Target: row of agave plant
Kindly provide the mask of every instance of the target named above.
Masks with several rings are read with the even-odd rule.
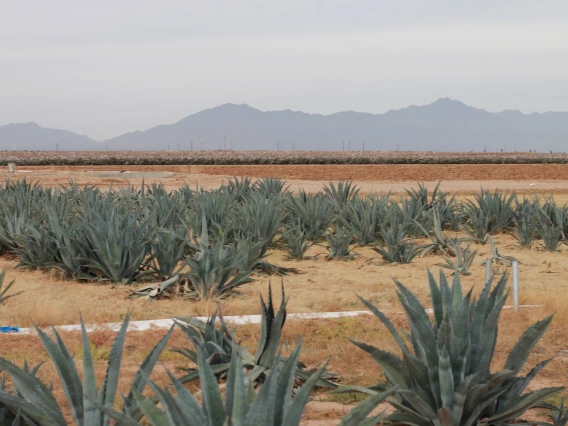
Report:
[[[187,298],[220,298],[251,281],[253,272],[287,274],[295,271],[270,264],[268,249],[283,249],[291,258],[304,259],[313,245],[327,246],[328,259],[349,259],[356,255],[356,246],[370,246],[387,262],[408,263],[418,256],[436,252],[446,255],[446,262],[443,266],[466,275],[476,254],[471,243],[485,243],[491,234],[506,232],[515,234],[523,248],[538,244],[547,250],[557,250],[560,244],[565,243],[568,230],[568,206],[556,206],[554,200],[521,200],[514,194],[484,191],[462,204],[437,188],[431,192],[421,185],[400,198],[390,194],[360,196],[356,187],[349,183],[331,183],[319,194],[292,193],[282,180],[268,178],[256,181],[235,178],[217,190],[205,191],[184,186],[170,193],[161,185],[143,185],[140,189],[125,187],[103,191],[95,187],[70,185],[52,189],[24,181],[7,181],[0,191],[0,250],[16,254],[22,267],[56,270],[67,278],[78,280],[104,280],[120,283],[153,283],[133,292],[134,296],[151,297],[171,295],[173,290]],[[468,238],[449,237],[446,231],[467,231]],[[427,244],[416,244],[419,238],[428,240]]]
[[[52,337],[37,327],[37,332],[46,352],[55,366],[69,409],[55,398],[52,387],[45,384],[36,376],[40,365],[19,367],[6,359],[0,357],[0,368],[9,379],[0,381],[0,425],[64,426],[71,423],[83,426],[108,425],[112,420],[121,425],[254,426],[298,426],[311,393],[318,386],[333,388],[335,393],[354,392],[364,394],[365,398],[342,419],[340,425],[362,425],[457,426],[518,424],[529,409],[549,409],[553,426],[566,426],[568,416],[562,403],[558,408],[545,401],[564,388],[548,388],[525,392],[532,380],[551,360],[543,360],[527,374],[520,372],[551,322],[552,316],[533,324],[521,336],[509,353],[502,371],[492,371],[498,333],[498,323],[507,295],[505,274],[495,283],[490,279],[477,297],[471,291],[463,294],[459,275],[455,274],[451,285],[442,272],[438,282],[427,272],[433,311],[432,319],[414,294],[399,282],[395,281],[398,298],[406,314],[406,324],[400,330],[378,309],[365,299],[360,300],[389,331],[399,347],[399,356],[362,342],[352,341],[356,346],[371,356],[384,373],[385,381],[369,387],[339,385],[328,380],[325,363],[317,372],[308,373],[300,361],[302,342],[287,357],[283,357],[281,339],[286,317],[286,298],[282,289],[282,304],[276,312],[270,290],[267,304],[261,298],[262,318],[259,342],[254,355],[236,341],[234,329],[229,329],[221,315],[219,328],[214,315],[207,323],[193,318],[181,318],[150,352],[135,374],[129,393],[117,401],[117,390],[129,316],[125,320],[113,344],[104,381],[98,389],[95,369],[86,329],[82,326],[82,376],[78,371],[75,361],[55,328]],[[166,371],[171,385],[162,389],[150,377],[175,328],[180,327],[192,346],[175,350],[190,360],[185,376],[179,378]],[[183,384],[199,379],[199,392],[192,394]],[[378,414],[376,407],[384,401],[393,408]]]

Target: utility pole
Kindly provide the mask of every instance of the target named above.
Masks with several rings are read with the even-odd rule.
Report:
[[[227,140],[227,138],[228,137],[224,136],[224,150],[228,149],[227,148],[227,142],[226,144]]]
[[[348,147],[350,147],[348,149],[350,153],[351,151],[351,142],[349,139],[348,143]]]
[[[201,142],[201,151],[203,151],[203,148],[204,146],[203,142]]]
[[[230,150],[233,151],[233,140],[231,140],[230,143]]]
[[[191,145],[190,143],[191,149],[192,152],[193,150],[193,140],[191,140]]]
[[[343,138],[343,146],[342,144],[343,147],[342,149],[344,153],[345,149],[345,141]]]
[[[59,145],[60,144],[56,143],[56,151],[59,151]]]

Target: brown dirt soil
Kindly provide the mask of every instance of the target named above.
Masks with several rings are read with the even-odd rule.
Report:
[[[395,193],[403,192],[410,187],[416,187],[418,182],[423,182],[429,188],[433,188],[441,181],[441,190],[465,194],[476,192],[481,188],[492,189],[496,188],[514,190],[520,193],[568,193],[568,165],[540,164],[532,165],[352,165],[228,166],[43,166],[18,167],[16,174],[8,174],[5,168],[0,169],[0,180],[24,178],[49,186],[66,185],[73,181],[80,185],[93,185],[102,187],[134,185],[139,187],[143,182],[149,184],[154,182],[164,184],[167,189],[174,190],[185,184],[193,188],[197,185],[210,189],[219,187],[234,176],[265,177],[272,177],[285,179],[293,191],[301,189],[311,193],[320,191],[331,180],[352,180],[363,193],[391,191]]]
[[[414,182],[421,181],[489,180],[568,180],[568,165],[544,164],[531,164],[529,165],[289,165],[278,165],[222,166],[191,166],[194,173],[214,175],[228,175],[262,177],[276,177],[284,179],[301,180],[328,180],[379,181],[393,182],[408,181]]]

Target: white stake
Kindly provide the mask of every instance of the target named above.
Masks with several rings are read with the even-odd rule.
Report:
[[[486,274],[485,281],[486,283],[490,281],[492,274],[492,261],[491,259],[487,259],[486,266]]]
[[[514,312],[517,312],[519,308],[519,291],[518,270],[518,261],[513,261],[512,263],[512,267],[513,289],[513,300]]]

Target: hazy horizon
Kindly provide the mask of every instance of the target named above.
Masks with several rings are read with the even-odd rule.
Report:
[[[149,129],[157,125],[174,123],[191,114],[226,103],[247,104],[262,111],[289,110],[326,114],[350,110],[378,114],[412,105],[425,105],[445,96],[486,111],[518,110],[524,113],[568,110],[568,2],[556,0],[537,2],[526,0],[498,2],[483,1],[465,4],[445,0],[396,2],[331,0],[325,3],[306,3],[299,0],[201,3],[173,0],[166,3],[134,0],[120,1],[57,0],[5,2],[0,20],[0,124],[34,122],[44,127],[69,130],[101,141],[127,132]]]

